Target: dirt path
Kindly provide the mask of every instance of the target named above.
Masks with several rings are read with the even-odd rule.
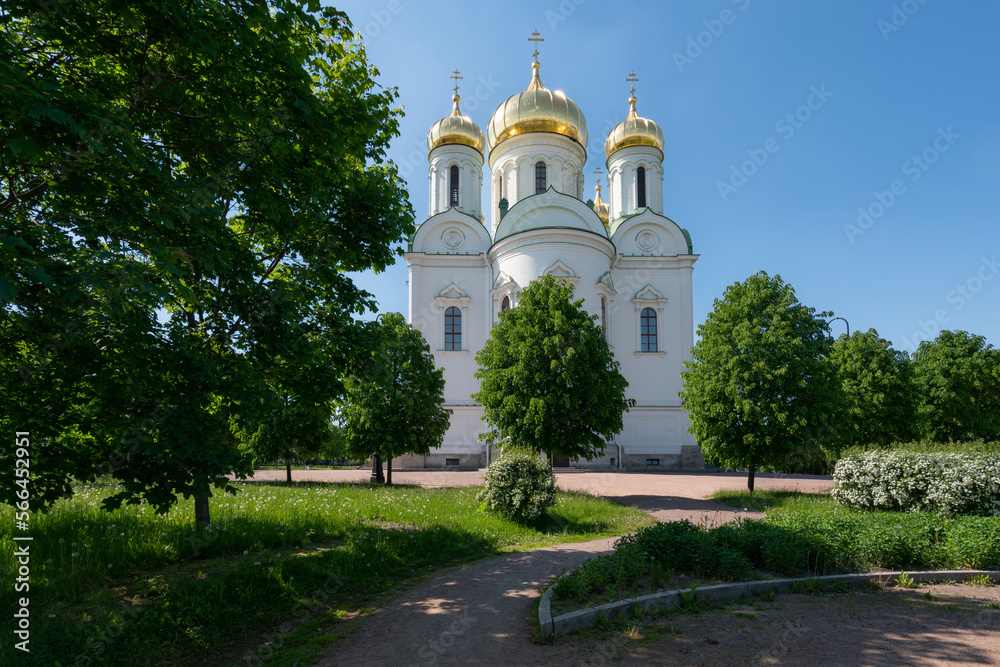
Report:
[[[579,661],[579,650],[571,644],[535,645],[529,639],[532,626],[537,622],[533,615],[534,603],[543,585],[558,574],[592,556],[610,551],[614,538],[513,554],[470,566],[449,569],[427,580],[380,610],[354,621],[358,627],[319,664],[326,665],[505,665],[572,664]],[[735,512],[702,497],[720,488],[745,485],[744,476],[720,474],[561,473],[557,481],[561,488],[593,492],[648,511],[661,520],[688,518],[698,521],[707,516],[711,522],[723,522],[735,516]],[[396,483],[422,483],[428,486],[454,486],[479,483],[479,473],[394,473]],[[759,488],[797,488],[816,491],[830,486],[830,479],[790,477],[759,478]],[[321,481],[365,479],[356,471],[317,471],[309,477]]]
[[[613,538],[508,555],[477,564],[444,570],[409,590],[382,609],[349,622],[356,626],[318,663],[325,666],[468,665],[476,666],[603,665],[700,665],[725,667],[733,665],[831,666],[868,665],[1000,665],[1000,587],[936,586],[915,590],[889,588],[878,594],[781,595],[771,602],[756,601],[693,614],[680,614],[614,631],[594,631],[560,638],[551,644],[531,643],[535,602],[543,586],[562,571],[611,548]],[[560,488],[595,493],[643,509],[663,521],[685,519],[723,523],[742,513],[703,499],[719,488],[745,488],[745,475],[715,473],[566,473],[556,474]],[[435,487],[481,484],[479,472],[420,472],[394,472],[394,482]],[[829,478],[759,475],[756,487],[818,491],[831,486]],[[296,481],[367,481],[367,471],[295,471]],[[258,473],[257,479],[284,479],[284,471]]]

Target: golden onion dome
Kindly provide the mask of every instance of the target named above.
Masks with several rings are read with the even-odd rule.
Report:
[[[593,208],[606,227],[609,223],[609,206],[601,199],[601,187],[599,181],[596,186],[596,193]]]
[[[460,97],[456,92],[453,98],[454,106],[451,114],[435,123],[431,128],[427,136],[428,151],[440,146],[450,144],[457,144],[469,146],[477,150],[480,154],[484,154],[485,140],[482,130],[468,117],[462,115],[459,107]]]
[[[497,108],[487,127],[487,134],[490,150],[509,138],[530,132],[548,132],[563,135],[575,141],[585,148],[587,143],[588,137],[585,117],[574,102],[559,91],[551,91],[544,87],[539,76],[539,64],[536,60],[532,65],[533,73],[531,83],[525,91],[509,98]]]
[[[633,93],[629,100],[630,111],[626,119],[615,127],[608,136],[605,145],[605,152],[607,158],[620,149],[631,146],[650,146],[656,148],[662,153],[664,146],[663,132],[659,126],[651,120],[638,116],[636,109],[636,99]]]

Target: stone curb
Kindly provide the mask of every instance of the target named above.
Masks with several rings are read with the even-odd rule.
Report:
[[[622,600],[572,612],[553,617],[551,613],[551,599],[554,589],[554,581],[542,596],[538,610],[541,633],[544,638],[564,635],[574,631],[596,625],[600,618],[614,618],[636,612],[641,613],[656,609],[668,609],[681,607],[682,595],[690,596],[693,591],[680,589],[660,592]],[[839,583],[857,588],[872,580],[895,580],[903,571],[878,572],[764,580],[739,582],[694,588],[694,600],[727,600],[754,595],[760,596],[769,590],[779,593],[791,592],[795,584],[803,582],[819,582],[825,586]],[[937,583],[943,580],[953,579],[961,581],[975,575],[984,574],[1000,581],[1000,571],[984,570],[954,570],[905,572],[916,583]]]

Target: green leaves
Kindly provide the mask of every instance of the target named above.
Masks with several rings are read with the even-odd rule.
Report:
[[[935,441],[987,439],[1000,441],[1000,351],[987,344],[984,337],[961,331],[942,331],[935,340],[922,342],[913,356],[914,380],[918,395],[918,418],[921,436]]]
[[[834,344],[830,356],[830,361],[843,393],[843,404],[839,413],[837,435],[840,447],[861,446],[885,446],[893,442],[907,440],[915,436],[915,398],[911,364],[906,354],[892,349],[889,341],[880,338],[873,328],[865,332],[855,332],[852,336],[842,335]]]
[[[451,411],[444,408],[444,369],[437,368],[429,347],[418,330],[411,327],[400,313],[389,313],[380,317],[373,333],[377,342],[371,357],[361,363],[359,370],[346,380],[346,393],[340,411],[345,436],[352,455],[362,458],[375,454],[389,459],[406,453],[428,454],[432,448],[439,447],[448,428]]]
[[[0,365],[27,379],[0,411],[0,424],[32,431],[51,444],[74,432],[73,457],[47,456],[39,473],[52,497],[67,492],[66,479],[98,470],[119,476],[126,500],[140,497],[166,508],[177,495],[249,467],[236,445],[233,432],[281,420],[275,414],[281,377],[297,396],[296,406],[330,406],[352,364],[368,351],[356,315],[373,307],[372,299],[345,276],[345,272],[389,266],[414,217],[396,169],[381,159],[399,123],[394,90],[378,85],[345,16],[331,8],[308,9],[294,2],[212,1],[137,3],[109,0],[45,3],[15,1],[4,4],[10,20],[0,24],[0,205],[0,289],[5,317],[0,320]],[[316,415],[294,410],[284,423]]]
[[[603,452],[605,443],[622,429],[622,412],[635,404],[633,400],[625,398],[626,381],[620,373],[596,320],[582,309],[582,299],[572,303],[572,286],[545,274],[522,291],[517,307],[503,312],[485,345],[475,356],[479,367],[474,378],[481,380],[480,391],[471,396],[484,406],[485,417],[493,430],[479,437],[490,442],[507,441],[539,451],[591,460]]]
[[[817,437],[833,415],[840,395],[824,358],[831,346],[823,318],[830,314],[818,312],[799,303],[791,286],[761,271],[743,282],[728,287],[698,330],[700,338],[692,351],[693,358],[683,375],[685,388],[680,392],[691,419],[691,430],[709,462],[729,467],[781,466],[791,454]]]

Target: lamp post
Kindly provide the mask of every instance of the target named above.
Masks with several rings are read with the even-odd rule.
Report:
[[[383,471],[381,456],[377,453],[373,453],[372,460],[372,470],[370,478],[370,482],[374,484],[384,484],[386,480]],[[376,322],[381,323],[381,318],[386,313],[380,313],[376,318]]]
[[[848,322],[845,318],[841,317],[835,317],[833,318],[827,322],[828,325],[833,322],[833,321],[838,320],[844,321],[847,328],[847,335],[850,336],[850,327]]]

